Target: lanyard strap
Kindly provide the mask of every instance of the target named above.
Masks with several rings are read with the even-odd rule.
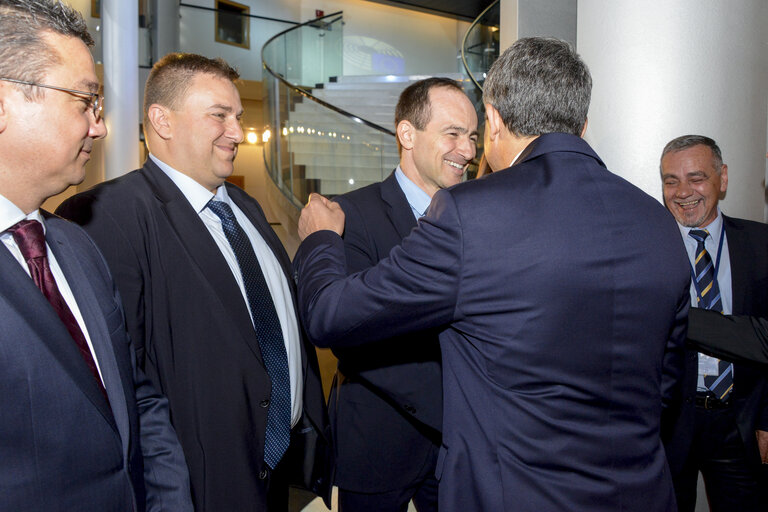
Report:
[[[718,274],[719,270],[719,266],[721,261],[721,255],[724,239],[724,222],[722,223],[720,237],[717,254],[715,262],[713,281],[717,281]],[[693,284],[700,303],[702,299],[701,291],[698,284],[693,266],[689,260],[689,265]]]

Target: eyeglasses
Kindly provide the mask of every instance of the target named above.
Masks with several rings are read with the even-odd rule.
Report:
[[[89,97],[89,109],[92,113],[95,119],[97,124],[101,118],[101,113],[103,108],[104,98],[101,94],[87,91],[83,91],[36,83],[32,82],[9,78],[0,77],[0,80],[20,84],[51,89],[60,91],[77,96],[85,96]]]

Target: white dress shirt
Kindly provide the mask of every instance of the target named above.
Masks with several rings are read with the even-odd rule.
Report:
[[[0,194],[0,240],[19,263],[27,274],[31,276],[27,263],[13,237],[7,230],[24,219],[39,221],[42,225],[45,234],[46,225],[38,209],[27,215],[12,202]],[[103,384],[103,378],[97,357],[94,351],[92,342],[83,318],[74,296],[60,267],[48,243],[46,241],[46,252],[49,266],[60,293],[76,320],[84,336],[87,343]]]
[[[203,221],[228,265],[240,289],[244,302],[248,305],[247,295],[237,259],[227,239],[218,216],[206,207],[211,199],[227,203],[233,211],[237,221],[248,236],[262,270],[274,304],[281,327],[287,355],[291,393],[291,426],[295,425],[301,416],[302,406],[302,369],[300,347],[300,338],[297,317],[293,304],[290,286],[279,262],[270,248],[254,226],[241,210],[229,197],[224,184],[218,187],[215,195],[190,177],[174,169],[151,154],[149,156],[180,190]],[[253,323],[253,319],[249,306],[247,308]]]

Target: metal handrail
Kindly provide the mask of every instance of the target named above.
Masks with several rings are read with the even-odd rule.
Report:
[[[266,48],[276,39],[291,31],[299,29],[305,26],[309,26],[327,18],[336,16],[341,17],[344,11],[339,11],[306,22],[278,33],[267,41],[263,46],[261,52],[261,57],[263,68],[271,75],[286,86],[302,96],[323,106],[354,121],[395,137],[396,135],[393,131],[351,113],[314,96],[306,89],[289,82],[282,76],[270,68],[265,59],[264,53]]]
[[[490,9],[496,6],[500,0],[494,0],[489,6],[485,8],[475,20],[471,24],[464,35],[461,46],[461,57],[463,65],[469,77],[478,89],[482,90],[483,88],[475,78],[468,65],[465,54],[465,48],[468,36],[473,29],[480,21]]]

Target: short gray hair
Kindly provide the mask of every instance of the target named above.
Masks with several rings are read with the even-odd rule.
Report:
[[[59,0],[0,0],[0,77],[40,83],[43,79],[47,69],[60,63],[58,53],[42,39],[43,33],[48,32],[79,39],[88,46],[93,46],[93,40],[88,32],[86,23],[79,12]],[[42,89],[24,85],[18,85],[29,100],[40,98],[43,93]]]
[[[718,175],[721,173],[723,162],[721,151],[716,142],[711,138],[701,135],[685,135],[676,138],[667,143],[662,152],[661,161],[668,154],[684,150],[699,145],[703,145],[707,147],[711,150],[713,157],[712,163]]]
[[[483,103],[491,104],[499,113],[508,130],[518,136],[536,136],[547,133],[562,132],[580,136],[587,117],[591,94],[592,80],[587,66],[567,42],[555,38],[532,37],[518,40],[499,57],[488,72],[483,88]]]

